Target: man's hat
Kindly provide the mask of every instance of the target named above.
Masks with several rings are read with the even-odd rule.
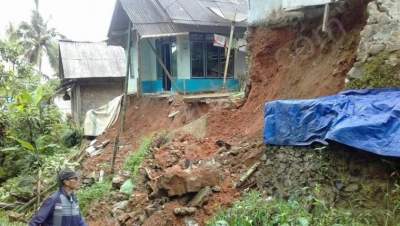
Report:
[[[70,169],[64,169],[60,171],[58,175],[58,179],[61,187],[63,185],[63,181],[68,180],[72,178],[78,178],[78,174],[74,171]]]

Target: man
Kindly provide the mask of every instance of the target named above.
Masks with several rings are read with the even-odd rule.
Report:
[[[69,169],[65,169],[60,172],[58,176],[59,190],[52,195],[46,200],[44,202],[36,215],[32,219],[29,224],[29,226],[87,226],[82,217],[80,213],[78,202],[76,197],[74,193],[80,186],[77,173]]]

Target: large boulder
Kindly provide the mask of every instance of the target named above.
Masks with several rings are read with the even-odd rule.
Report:
[[[166,169],[164,174],[159,177],[155,182],[155,186],[153,188],[166,191],[169,196],[180,196],[189,193],[198,192],[203,188],[209,186],[213,186],[218,185],[221,181],[221,175],[217,168],[212,166],[202,167],[191,169],[183,169],[177,165]]]

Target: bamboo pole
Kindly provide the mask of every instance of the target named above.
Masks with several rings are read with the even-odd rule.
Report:
[[[230,58],[232,45],[234,31],[235,29],[235,23],[236,22],[232,21],[231,26],[230,36],[228,46],[228,51],[226,60],[225,65],[224,73],[223,84],[223,89],[226,89],[226,82],[227,76],[229,65]]]
[[[119,130],[116,136],[113,149],[113,153],[111,165],[111,174],[114,174],[115,166],[115,162],[117,154],[118,150],[119,152],[119,147],[120,137],[124,130],[125,118],[127,106],[126,101],[127,103],[128,82],[129,82],[131,54],[131,36],[132,24],[130,21],[128,28],[128,37],[127,44],[128,52],[126,69],[126,73],[124,86],[124,90],[123,97],[121,101],[120,121],[120,125]]]
[[[329,16],[330,6],[328,2],[325,6],[324,14],[323,19],[323,23],[322,30],[323,32],[327,32],[328,30],[328,22]]]

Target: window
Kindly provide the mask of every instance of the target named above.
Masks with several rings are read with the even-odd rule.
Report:
[[[226,58],[225,48],[218,47],[214,46],[213,41],[213,34],[209,34],[191,33],[190,36],[191,54],[192,76],[194,77],[223,78]],[[227,77],[233,77],[234,71],[234,53],[232,50],[231,54],[231,58],[229,64],[228,73]]]

